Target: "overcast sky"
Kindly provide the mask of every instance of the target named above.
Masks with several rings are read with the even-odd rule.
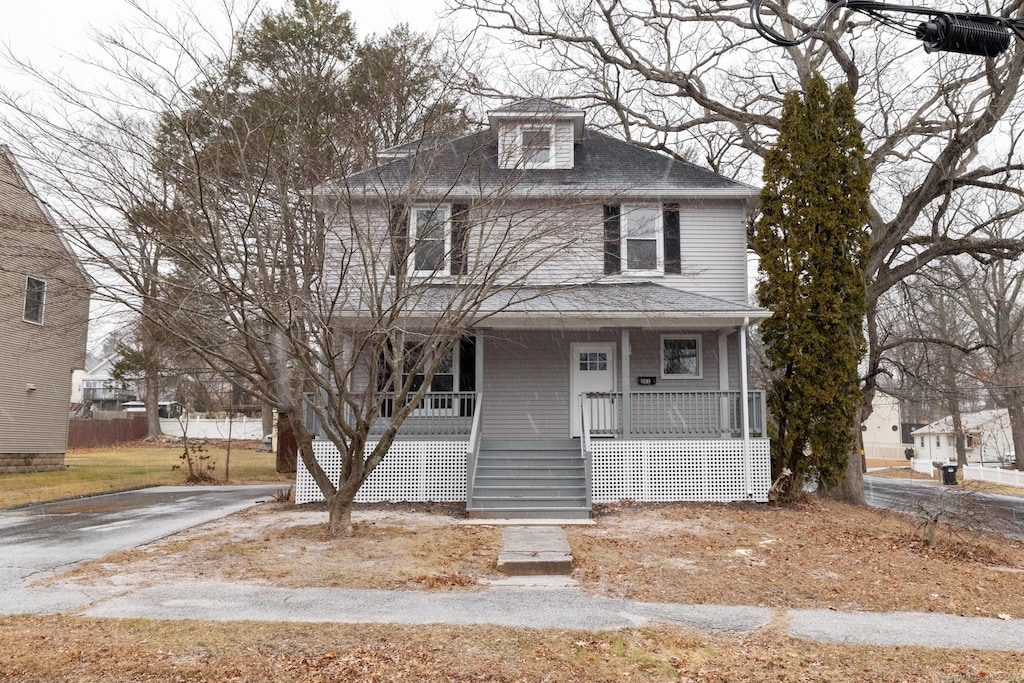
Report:
[[[48,69],[59,69],[66,58],[60,55],[67,53],[75,55],[91,49],[90,27],[101,29],[109,28],[132,16],[134,12],[125,0],[40,0],[38,5],[34,2],[9,2],[5,4],[0,30],[0,40],[10,45],[15,55]],[[383,32],[396,23],[407,22],[415,30],[428,31],[435,27],[437,14],[444,9],[444,0],[340,0],[341,9],[350,11],[360,37]],[[192,0],[191,4],[202,14],[217,15],[223,0]],[[154,0],[148,5],[160,8],[160,12],[169,12],[177,2],[161,2]],[[270,0],[264,3],[266,7],[281,7],[289,4],[288,0]]]

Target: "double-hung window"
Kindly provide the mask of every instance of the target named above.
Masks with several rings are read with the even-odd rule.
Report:
[[[702,377],[701,353],[700,337],[690,336],[664,335],[662,339],[661,359],[662,379],[698,379]]]
[[[451,217],[449,207],[443,205],[439,206],[414,206],[411,215],[412,224],[410,228],[412,272],[422,275],[449,272],[449,257],[451,250]]]
[[[46,285],[45,281],[29,276],[26,280],[26,284],[23,315],[23,319],[27,322],[42,325],[44,310],[46,290]]]
[[[540,126],[538,127],[521,127],[520,132],[520,145],[522,156],[523,166],[527,168],[548,166],[553,159],[552,144],[553,139],[551,126]]]
[[[624,206],[622,212],[622,270],[626,272],[637,272],[652,273],[658,271],[663,260],[662,241],[662,212],[660,207],[646,206]]]
[[[607,204],[603,206],[604,274],[625,273],[635,275],[649,276],[663,274],[672,275],[681,273],[680,245],[680,215],[678,203],[640,204],[631,205]]]
[[[458,408],[454,405],[452,394],[457,386],[457,371],[459,356],[451,348],[444,356],[438,357],[436,349],[409,342],[406,348],[403,380],[407,380],[409,376],[413,377],[410,392],[414,393],[422,387],[425,377],[423,371],[425,366],[437,365],[428,390],[429,393],[440,393],[440,396],[429,396],[416,409],[417,414],[440,414]]]

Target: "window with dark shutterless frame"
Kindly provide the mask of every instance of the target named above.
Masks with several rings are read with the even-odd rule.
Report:
[[[661,376],[665,379],[693,379],[701,377],[701,342],[699,337],[679,335],[663,335],[661,339]]]
[[[525,127],[520,130],[520,143],[524,165],[528,167],[547,165],[552,159],[552,133],[550,127]]]
[[[43,319],[45,303],[46,287],[45,281],[30,276],[26,278],[26,283],[23,318],[27,322],[43,325]]]

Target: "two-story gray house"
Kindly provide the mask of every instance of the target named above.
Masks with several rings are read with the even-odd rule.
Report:
[[[759,191],[709,171],[587,128],[584,112],[536,97],[492,110],[488,129],[452,140],[419,142],[385,151],[379,167],[346,180],[344,192],[362,201],[325,200],[325,207],[346,206],[352,228],[390,235],[391,258],[348,256],[376,282],[403,277],[401,286],[420,293],[411,303],[407,323],[427,325],[452,292],[491,276],[496,283],[469,329],[432,379],[430,399],[400,430],[399,437],[356,500],[465,500],[471,516],[587,516],[591,503],[621,500],[767,500],[770,472],[763,393],[749,389],[745,341],[747,328],[769,313],[749,304],[745,223]],[[367,322],[358,284],[343,297],[352,326]],[[300,465],[297,490],[300,503],[320,495]],[[330,471],[333,446],[317,441],[318,460]]]
[[[39,471],[63,468],[66,449],[73,370],[84,368],[91,282],[66,243],[17,162],[5,146],[0,146],[0,473]]]

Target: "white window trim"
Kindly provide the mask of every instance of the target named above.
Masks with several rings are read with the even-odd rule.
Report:
[[[427,277],[448,276],[451,272],[452,213],[452,205],[445,203],[439,204],[414,204],[410,212],[408,233],[409,239],[407,262],[407,272],[417,277]],[[429,211],[437,211],[444,210],[446,214],[443,231],[444,235],[444,243],[443,262],[441,267],[435,270],[420,270],[416,268],[416,250],[418,242],[417,223],[417,213],[424,210]]]
[[[23,304],[22,310],[23,314],[22,320],[28,323],[43,326],[45,319],[46,300],[48,291],[47,281],[33,276],[26,276]],[[39,320],[33,320],[25,317],[25,310],[28,303],[29,283],[32,280],[43,284],[43,294],[39,312]]]
[[[662,379],[703,379],[703,373],[702,339],[700,335],[666,334],[661,336],[659,351],[660,359],[659,370]],[[668,340],[691,340],[696,342],[697,374],[669,374],[665,373],[665,342]]]
[[[556,165],[556,126],[552,124],[526,123],[517,126],[515,140],[519,158],[523,168],[532,169],[537,169],[554,168]],[[531,163],[526,160],[523,144],[523,134],[527,132],[533,132],[535,131],[547,131],[549,134],[549,156],[547,161],[542,163]]]
[[[622,274],[648,277],[664,275],[664,214],[662,205],[644,204],[627,205],[623,204],[620,208],[620,270]],[[656,230],[654,236],[656,248],[656,261],[653,269],[629,269],[628,264],[628,245],[629,241],[628,222],[629,213],[638,209],[650,209],[654,211],[656,216]]]

